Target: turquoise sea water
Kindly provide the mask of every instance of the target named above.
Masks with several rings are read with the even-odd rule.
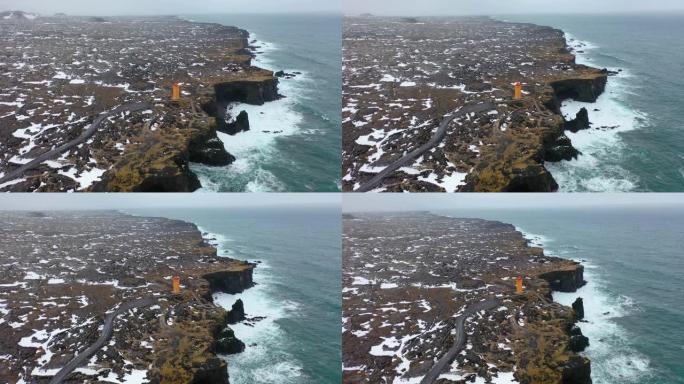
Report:
[[[576,43],[583,43],[577,54],[579,63],[622,71],[620,75],[610,78],[607,91],[595,105],[586,105],[595,128],[603,125],[616,128],[600,131],[593,130],[568,135],[584,155],[577,160],[548,165],[563,191],[638,191],[679,192],[684,191],[684,79],[684,13],[669,14],[615,15],[534,15],[498,16],[497,19],[546,25],[561,29]],[[569,103],[563,110],[573,116],[583,103]]]
[[[475,217],[497,220],[513,224],[544,248],[547,254],[581,261],[585,266],[585,278],[589,283],[575,294],[554,294],[555,300],[568,305],[578,296],[583,297],[588,322],[578,324],[591,341],[586,354],[592,361],[592,379],[595,384],[684,384],[684,307],[682,297],[684,288],[684,210],[599,209],[589,210],[560,208],[551,210],[465,210],[437,212],[454,217]]]
[[[250,32],[250,41],[255,38],[259,47],[254,65],[276,71],[303,72],[292,79],[280,79],[279,91],[286,98],[260,106],[238,105],[236,111],[245,110],[249,113],[251,130],[234,136],[219,134],[229,152],[238,158],[236,162],[227,167],[211,167],[195,164],[191,167],[198,175],[206,191],[283,191],[294,192],[307,191],[328,192],[340,190],[341,138],[341,16],[320,14],[298,15],[235,15],[185,15],[187,19],[200,22],[210,22],[239,27]]]
[[[341,259],[341,234],[340,211],[338,207],[313,210],[306,208],[293,207],[292,209],[192,209],[136,210],[130,212],[138,215],[159,216],[193,222],[218,243],[219,254],[242,260],[261,261],[254,274],[255,286],[238,295],[219,294],[214,297],[216,303],[229,308],[239,296],[243,299],[247,316],[267,316],[253,327],[239,324],[232,327],[247,346],[245,352],[227,357],[231,384],[338,384],[341,380]]]

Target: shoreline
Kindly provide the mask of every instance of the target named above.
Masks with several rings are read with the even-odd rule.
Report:
[[[246,384],[250,383],[257,379],[270,383],[281,382],[290,382],[301,376],[304,369],[296,359],[279,361],[269,372],[261,367],[245,371],[238,370],[243,366],[251,366],[253,362],[268,359],[269,345],[274,339],[282,336],[282,331],[276,322],[287,317],[287,313],[297,309],[298,304],[293,302],[279,302],[273,299],[267,291],[268,285],[267,277],[262,274],[271,269],[268,263],[262,260],[251,260],[258,267],[254,269],[254,280],[261,280],[248,290],[238,293],[213,292],[212,299],[215,304],[229,311],[237,301],[242,301],[244,305],[245,318],[241,321],[230,325],[236,337],[245,344],[245,350],[237,354],[226,355],[221,353],[219,357],[223,359],[232,367],[231,377],[231,383],[237,384],[241,383]],[[204,240],[215,244],[220,257],[230,257],[231,251],[219,243],[227,240],[227,236],[208,231],[198,226],[203,233]]]
[[[577,101],[570,98],[563,100],[559,107],[560,113],[566,123],[571,122],[582,107],[588,111],[589,126],[577,131],[564,130],[563,134],[569,138],[573,147],[578,153],[576,158],[557,161],[548,161],[544,166],[559,185],[558,192],[637,192],[639,181],[637,176],[618,164],[613,164],[610,168],[600,169],[603,157],[614,157],[616,152],[620,153],[628,150],[619,133],[632,131],[641,128],[646,114],[623,104],[620,96],[628,92],[629,85],[625,81],[633,76],[628,69],[619,67],[605,67],[596,64],[588,52],[602,48],[590,41],[580,39],[570,32],[552,25],[542,23],[525,21],[512,21],[503,17],[489,16],[494,20],[509,23],[528,24],[557,29],[563,33],[567,51],[574,56],[576,64],[598,69],[601,68],[607,70],[609,75],[604,91],[592,102]],[[604,174],[596,174],[600,170]]]
[[[567,131],[566,134],[580,153],[577,159],[551,164],[547,167],[552,174],[559,179],[559,190],[565,192],[628,192],[636,190],[639,180],[634,174],[618,165],[613,170],[602,169],[604,174],[596,174],[597,167],[601,165],[601,157],[608,153],[622,152],[628,149],[619,134],[627,132],[641,128],[644,114],[623,104],[621,98],[627,91],[629,78],[633,76],[626,68],[613,67],[607,68],[611,74],[604,93],[600,95],[594,103],[585,103],[566,99],[561,106],[561,111],[566,121],[572,119],[582,108],[586,108],[591,126],[585,130],[574,132]],[[592,66],[596,65],[587,51],[600,50],[600,47],[589,41],[579,39],[569,32],[563,31],[569,51],[574,54],[578,64]],[[592,173],[587,181],[580,173]]]
[[[90,40],[93,33],[102,32],[111,34],[110,43],[98,47],[97,55],[105,69],[66,63],[52,80],[41,82],[26,82],[24,70],[19,67],[7,78],[24,80],[14,93],[23,92],[27,95],[19,106],[30,108],[37,104],[51,112],[57,103],[40,103],[36,101],[43,93],[50,94],[58,87],[65,87],[67,96],[77,99],[78,103],[68,103],[78,120],[66,119],[63,113],[53,113],[50,126],[32,122],[46,113],[16,117],[17,110],[3,117],[9,125],[5,136],[14,140],[8,150],[12,161],[29,162],[42,147],[49,148],[57,146],[88,127],[91,117],[132,101],[149,101],[153,105],[145,111],[121,115],[106,124],[108,129],[97,130],[91,141],[95,144],[65,153],[58,161],[45,162],[0,186],[2,190],[17,192],[29,191],[156,192],[190,192],[202,187],[198,177],[189,167],[189,163],[200,163],[209,166],[226,166],[236,161],[235,157],[227,151],[216,132],[224,131],[234,133],[248,129],[248,117],[227,122],[225,106],[236,101],[259,105],[282,98],[278,91],[278,77],[274,72],[252,65],[253,54],[249,49],[249,32],[235,27],[212,23],[191,22],[177,17],[131,17],[110,17],[108,22],[97,23],[87,17],[43,18],[29,24],[18,24],[28,40],[36,43],[36,49],[56,55],[76,55],[81,45]],[[116,71],[134,65],[105,59],[117,54],[119,46],[132,38],[146,38],[134,48],[147,51],[154,71]],[[78,39],[58,48],[47,45],[40,40],[41,33],[53,34],[75,25],[83,27],[84,33]],[[163,44],[173,44],[162,38],[170,33],[185,36],[178,40],[183,47],[174,57],[172,62],[164,62],[152,52],[171,50]],[[172,82],[182,84],[181,99],[175,103],[168,100]],[[186,32],[191,29],[206,41],[202,46],[196,44]],[[33,76],[42,78],[54,76],[54,65]],[[18,166],[6,161],[2,173],[7,174]],[[126,28],[133,24],[143,26],[139,28]],[[83,55],[83,61],[94,60]]]
[[[561,112],[562,101],[572,99],[592,103],[604,92],[609,75],[608,71],[576,63],[561,30],[535,24],[506,22],[490,18],[427,18],[419,25],[391,18],[359,19],[347,18],[343,36],[346,55],[343,64],[343,191],[351,192],[373,178],[382,177],[380,190],[394,192],[556,192],[559,186],[544,165],[577,157],[578,153],[565,134],[570,125]],[[423,157],[388,176],[377,173],[403,153],[408,153],[428,140],[431,132],[454,111],[466,105],[493,103],[490,109],[453,123],[449,132],[431,156]],[[457,75],[446,67],[465,66],[474,61],[480,65]],[[512,99],[515,81],[523,83],[523,97],[519,100]],[[380,30],[403,37],[394,43],[384,38]],[[414,54],[394,59],[406,44]],[[507,37],[491,43],[486,36],[495,32]],[[444,53],[465,50],[469,53],[462,59]],[[433,39],[447,32],[465,39]],[[524,52],[502,47],[507,44],[524,46]],[[455,185],[447,183],[463,173],[466,177]],[[497,60],[487,60],[492,49],[498,50]],[[430,70],[422,69],[424,58],[430,59]],[[435,47],[418,43],[427,39],[434,41]],[[396,121],[390,127],[385,121]],[[358,39],[359,34],[368,38]]]
[[[239,292],[251,288],[254,264],[230,258],[218,257],[216,249],[208,244],[195,224],[187,221],[157,216],[130,214],[122,210],[94,210],[90,211],[42,211],[38,212],[6,211],[17,227],[28,226],[38,234],[49,232],[42,244],[69,254],[66,260],[56,251],[40,256],[47,261],[40,265],[18,264],[16,271],[4,277],[0,294],[6,320],[18,319],[3,337],[5,345],[18,345],[7,352],[8,370],[0,374],[7,381],[35,379],[39,376],[54,376],[84,345],[93,345],[95,356],[84,366],[77,367],[70,380],[85,380],[91,377],[129,378],[135,375],[150,381],[175,382],[208,381],[218,383],[228,383],[227,364],[216,354],[235,352],[241,345],[228,325],[241,314],[234,306],[227,310],[212,301],[212,295],[218,292]],[[109,328],[105,327],[103,335],[109,339],[107,355],[103,354],[95,341],[100,335],[101,317],[113,310],[138,303],[147,304],[134,311],[120,312],[113,334],[105,335]],[[126,242],[111,241],[100,243],[100,250],[108,255],[117,266],[109,270],[97,253],[90,252],[87,245],[102,239],[98,228],[108,228],[107,239],[118,238],[131,240],[131,245],[124,249]],[[54,223],[88,228],[82,245],[54,235]],[[33,305],[31,310],[36,316],[18,318],[25,310],[27,301],[40,300],[46,297],[64,302],[55,306]],[[171,293],[171,276],[180,276],[181,292]],[[95,265],[99,268],[67,268],[68,263]],[[14,281],[22,282],[21,293],[13,292]],[[51,285],[49,290],[42,289],[46,283]],[[52,264],[49,259],[63,261]],[[132,333],[138,338],[126,337]]]
[[[546,247],[549,239],[544,236],[525,231],[523,228],[513,224],[498,220],[475,218],[475,219],[513,226],[516,232],[521,235],[529,249],[536,248],[541,249],[543,254],[549,257],[576,263],[582,271],[582,284],[574,287],[570,291],[557,288],[550,287],[550,295],[553,302],[561,305],[576,314],[578,310],[585,314],[585,309],[582,295],[590,282],[584,279],[586,266],[583,261],[571,259],[550,255]],[[564,269],[552,270],[536,275],[536,277],[546,280],[551,284],[553,279],[564,279],[569,277],[561,273]],[[579,333],[575,332],[570,329],[565,330],[571,338],[578,336],[585,337],[581,329],[581,325],[586,322],[586,314],[581,318],[575,317],[575,321],[572,326],[580,329]],[[453,219],[462,219],[462,218],[439,213],[429,212],[429,214],[446,217]],[[588,381],[573,381],[572,384],[581,383],[591,383],[591,374],[589,372]],[[584,350],[576,352],[579,356],[587,356],[586,352]],[[560,300],[556,300],[561,295],[572,299]],[[587,337],[587,349],[590,345],[591,339]],[[591,361],[589,360],[588,367],[588,371],[591,372]],[[576,284],[568,284],[572,286]],[[543,277],[545,275],[550,277]]]
[[[435,362],[457,347],[460,341],[451,338],[451,322],[441,326],[443,319],[452,319],[471,305],[484,305],[493,299],[502,304],[491,312],[465,318],[468,336],[465,343],[475,356],[456,354],[455,360],[440,368],[440,377],[456,381],[500,380],[513,377],[519,382],[564,382],[576,384],[590,384],[590,360],[578,354],[587,340],[575,325],[581,312],[581,303],[566,307],[552,300],[553,291],[575,291],[584,284],[583,266],[573,261],[546,255],[541,248],[534,248],[513,225],[500,221],[475,218],[459,218],[439,213],[384,212],[351,214],[345,218],[346,249],[357,256],[345,255],[343,271],[343,341],[344,373],[347,380],[419,381],[424,379]],[[405,239],[396,247],[408,250],[386,260],[381,253],[362,257],[369,250],[386,246],[385,239]],[[412,312],[417,322],[431,327],[419,326],[420,332],[401,321]],[[432,250],[416,261],[412,250],[423,247]],[[516,292],[515,284],[516,276],[523,276],[524,292]],[[403,227],[417,225],[424,230],[405,233]],[[402,314],[397,318],[383,310],[390,307]],[[367,232],[382,222],[388,229]],[[387,266],[401,266],[405,261],[408,266],[389,271]],[[391,221],[403,224],[390,226]],[[439,313],[431,311],[440,307]]]
[[[652,373],[651,361],[648,357],[633,349],[629,342],[632,337],[616,320],[628,315],[633,305],[631,298],[623,296],[613,297],[605,291],[605,280],[597,270],[599,268],[588,260],[572,258],[575,262],[581,262],[585,269],[587,283],[575,292],[553,292],[553,301],[569,307],[578,297],[583,298],[585,317],[578,324],[585,336],[589,337],[590,345],[582,354],[591,359],[592,363],[600,362],[601,365],[592,364],[592,376],[595,382],[609,382],[620,377],[631,381],[649,377]],[[547,244],[555,240],[526,231],[522,228],[516,227],[530,241],[546,249],[552,248]],[[621,372],[616,375],[615,370]],[[621,351],[616,355],[616,350]]]
[[[223,146],[227,152],[235,155],[236,159],[232,164],[218,168],[199,163],[191,163],[190,168],[197,175],[202,187],[194,192],[277,192],[286,190],[284,182],[270,171],[262,168],[261,163],[272,156],[277,138],[295,135],[300,132],[303,119],[300,113],[294,110],[294,105],[299,96],[297,84],[307,80],[306,73],[298,69],[281,69],[267,55],[279,49],[275,43],[260,39],[256,33],[247,30],[248,48],[252,55],[252,63],[275,74],[281,71],[286,75],[279,77],[278,90],[280,98],[261,105],[252,105],[241,102],[233,102],[227,105],[227,113],[234,118],[244,111],[249,117],[249,130],[230,134],[223,132],[217,132],[218,138],[223,142]],[[215,22],[209,23],[223,25]]]

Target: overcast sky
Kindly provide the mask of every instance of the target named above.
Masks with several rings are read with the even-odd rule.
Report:
[[[210,208],[233,207],[286,207],[291,206],[316,208],[321,207],[334,207],[339,209],[341,198],[340,194],[277,193],[193,194],[144,194],[140,193],[132,194],[121,193],[117,194],[100,194],[92,193],[62,194],[40,193],[36,194],[0,194],[0,210],[54,210],[65,209],[69,210],[112,209],[169,208]]]
[[[184,14],[231,13],[290,13],[313,12],[341,12],[341,0],[258,0],[254,1],[236,0],[118,0],[111,1],[93,0],[0,0],[0,11],[7,10],[20,10],[50,15],[59,12],[75,15],[101,15]]]
[[[606,193],[596,194],[526,194],[504,193],[474,194],[424,194],[419,193],[407,194],[354,194],[350,193],[343,196],[343,212],[358,212],[435,210],[484,209],[516,209],[527,210],[537,208],[555,209],[560,208],[605,207],[631,207],[638,208],[649,207],[684,208],[684,199],[681,194],[610,194]]]
[[[583,0],[561,1],[537,0],[423,0],[419,1],[411,0],[342,0],[344,13],[348,15],[354,15],[362,13],[371,13],[379,15],[486,15],[528,13],[594,13],[617,12],[656,11],[665,10],[684,10],[684,0]]]

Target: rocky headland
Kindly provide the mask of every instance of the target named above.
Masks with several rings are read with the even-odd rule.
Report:
[[[504,22],[482,17],[398,18],[374,17],[348,17],[343,21],[343,191],[368,190],[383,192],[443,192],[476,191],[537,192],[556,191],[559,186],[544,166],[545,162],[570,161],[580,155],[564,132],[589,127],[588,116],[583,114],[571,122],[566,122],[560,111],[561,101],[571,98],[578,101],[593,102],[603,93],[610,72],[577,64],[562,31],[538,25]],[[372,178],[427,144],[428,145],[377,182]],[[478,105],[478,110],[447,121],[452,113]],[[513,100],[515,82],[522,82],[523,94],[521,100]],[[447,123],[444,136],[435,142],[431,142],[443,122]]]
[[[422,212],[390,214],[350,214],[343,219],[343,366],[345,383],[409,382],[414,383],[508,383],[591,384],[590,360],[579,354],[589,343],[576,324],[583,315],[582,301],[578,300],[571,309],[552,301],[552,291],[575,291],[584,284],[582,265],[572,261],[544,255],[544,250],[532,246],[514,226],[494,221],[450,218]],[[523,278],[524,291],[517,294],[515,286],[518,275]]]
[[[195,191],[201,184],[188,165],[192,162],[215,166],[229,165],[235,160],[217,136],[217,130],[234,135],[249,128],[248,116],[239,109],[229,114],[226,107],[232,103],[261,104],[278,99],[278,77],[273,72],[251,65],[256,47],[251,45],[248,32],[239,28],[185,21],[174,17],[111,17],[99,18],[58,15],[51,17],[31,17],[15,11],[0,18],[0,180],[0,191],[41,191],[176,192]],[[173,83],[181,84],[181,99],[175,102],[170,101]]]
[[[113,320],[111,338],[66,376],[64,383],[127,382],[172,383],[229,383],[227,363],[219,354],[240,353],[246,347],[235,336],[229,325],[245,319],[243,303],[239,301],[228,311],[213,303],[212,294],[216,292],[238,293],[253,286],[252,273],[256,264],[217,256],[217,249],[209,245],[195,225],[177,220],[131,216],[115,212],[4,212],[0,213],[0,271],[0,354],[0,383],[48,383],[79,354],[95,343],[105,331],[106,317],[117,311],[122,312]],[[181,293],[172,293],[172,276],[180,276]],[[128,309],[130,303],[140,303],[136,308]]]

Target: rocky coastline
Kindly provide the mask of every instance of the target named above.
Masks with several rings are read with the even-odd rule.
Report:
[[[230,103],[264,104],[282,97],[278,92],[279,75],[251,64],[258,46],[249,41],[249,33],[242,29],[215,24],[190,22],[173,17],[112,17],[101,20],[84,17],[57,16],[0,20],[1,41],[7,47],[5,59],[0,60],[0,87],[8,91],[0,96],[0,181],[0,191],[182,192],[194,191],[202,186],[188,165],[192,162],[215,166],[227,166],[236,159],[225,149],[216,132],[221,131],[233,135],[249,129],[249,116],[237,110],[234,117],[225,112]],[[146,102],[151,108],[106,119],[88,141],[9,180],[2,179],[23,164],[81,134],[99,114],[118,106]],[[170,101],[173,83],[181,84],[181,99]],[[51,43],[59,38],[60,44]]]
[[[498,303],[494,308],[467,316],[464,320],[465,336],[464,349],[438,373],[437,384],[463,384],[484,379],[499,382],[578,384],[591,384],[591,362],[579,353],[590,343],[576,324],[584,317],[581,298],[571,308],[553,302],[552,291],[573,292],[585,284],[582,264],[545,255],[543,249],[532,246],[514,226],[494,221],[450,218],[426,213],[397,213],[393,214],[351,214],[344,217],[343,258],[343,358],[345,383],[377,382],[399,380],[421,382],[432,370],[433,364],[451,349],[456,339],[454,319],[470,305],[491,301]],[[515,278],[523,276],[524,292],[515,293]]]
[[[152,304],[124,312],[115,321],[111,339],[89,359],[66,377],[65,383],[82,383],[104,379],[123,382],[144,376],[150,383],[230,383],[227,363],[220,355],[239,353],[245,349],[244,343],[236,338],[230,326],[245,319],[243,302],[238,300],[229,311],[213,303],[214,292],[239,293],[253,286],[252,274],[256,264],[217,256],[217,249],[206,242],[194,224],[161,218],[136,217],[114,212],[63,212],[3,212],[0,237],[5,245],[0,253],[0,264],[6,273],[0,278],[0,350],[5,368],[0,373],[0,382],[47,383],[72,359],[100,336],[103,315],[122,305],[135,300],[153,300]],[[172,293],[171,276],[180,276],[181,290],[177,295]],[[35,249],[45,250],[38,253],[31,253]]]
[[[353,191],[397,158],[429,140],[432,132],[447,114],[469,105],[492,103],[492,109],[463,118],[456,119],[449,124],[445,138],[429,152],[385,178],[380,192],[550,192],[558,190],[557,182],[544,166],[545,162],[571,161],[579,155],[564,131],[589,128],[588,115],[567,123],[559,110],[562,101],[569,98],[592,103],[604,92],[610,72],[577,64],[562,31],[532,24],[512,23],[485,18],[421,18],[419,24],[396,18],[365,17],[346,18],[344,36],[343,155],[344,191]],[[513,101],[514,82],[523,83],[523,98]]]

